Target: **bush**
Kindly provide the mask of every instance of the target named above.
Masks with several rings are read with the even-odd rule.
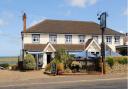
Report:
[[[51,69],[51,64],[50,63],[46,65],[45,70],[46,71],[50,71]]]
[[[112,57],[108,57],[106,61],[111,68],[112,68],[113,64],[114,66],[114,61]]]
[[[36,68],[36,64],[35,59],[33,56],[34,55],[28,54],[27,54],[24,59],[23,62],[23,68],[26,70],[32,70]]]
[[[78,61],[73,61],[71,65],[71,70],[72,68],[73,72],[79,72],[79,70],[82,66],[81,63],[77,62]]]
[[[0,66],[4,68],[8,68],[9,66],[9,64],[7,63],[2,63],[4,64],[0,64]]]
[[[118,60],[118,63],[121,64],[127,64],[128,62],[127,58],[125,57],[120,60]]]

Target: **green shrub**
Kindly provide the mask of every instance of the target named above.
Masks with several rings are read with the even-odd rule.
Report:
[[[125,57],[120,60],[118,60],[118,63],[121,64],[127,64],[128,63],[128,59]]]
[[[73,72],[79,72],[79,69],[83,67],[82,66],[81,63],[77,62],[78,61],[73,61],[71,65],[71,70],[72,68]]]
[[[112,68],[113,64],[114,66],[114,61],[112,57],[108,57],[106,61],[111,68]]]
[[[26,70],[32,70],[36,68],[36,64],[35,59],[33,56],[34,55],[28,54],[27,54],[24,59],[23,62],[23,68]]]
[[[9,66],[9,64],[7,63],[2,63],[4,64],[0,64],[0,66],[4,68],[8,68]]]

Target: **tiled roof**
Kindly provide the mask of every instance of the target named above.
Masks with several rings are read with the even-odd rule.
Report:
[[[70,34],[86,34],[97,35],[101,34],[101,30],[99,24],[95,23],[95,22],[79,21],[75,21],[59,20],[46,20],[41,22],[37,24],[36,24],[31,27],[27,29],[26,33],[54,33],[67,34],[65,33]],[[107,28],[105,31],[105,34],[108,35],[125,35],[121,33],[111,29]]]
[[[66,50],[71,50],[69,51],[74,50],[84,50],[84,45],[78,44],[52,44],[53,47],[57,50],[62,48]],[[47,44],[24,44],[24,49],[28,51],[43,51]]]

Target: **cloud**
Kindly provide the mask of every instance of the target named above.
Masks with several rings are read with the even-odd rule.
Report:
[[[128,8],[125,9],[127,10],[124,10],[123,14],[124,16],[128,16]]]
[[[66,0],[68,4],[74,7],[76,7],[83,8],[87,6],[96,4],[97,0]]]

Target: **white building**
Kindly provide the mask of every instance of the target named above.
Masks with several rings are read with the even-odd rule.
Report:
[[[69,52],[76,52],[85,51],[89,52],[93,54],[100,54],[101,35],[101,30],[99,24],[98,24],[94,22],[78,21],[74,21],[56,20],[46,20],[34,25],[27,29],[26,28],[26,17],[25,13],[23,17],[24,25],[24,29],[22,32],[22,40],[23,44],[24,54],[29,53],[33,54],[38,62],[43,63],[43,68],[50,62],[52,57],[54,57],[54,54],[58,49],[63,48]],[[123,45],[123,40],[124,34],[121,33],[111,29],[107,28],[105,31],[105,42],[108,48],[109,47],[112,51],[116,51],[114,46]]]

